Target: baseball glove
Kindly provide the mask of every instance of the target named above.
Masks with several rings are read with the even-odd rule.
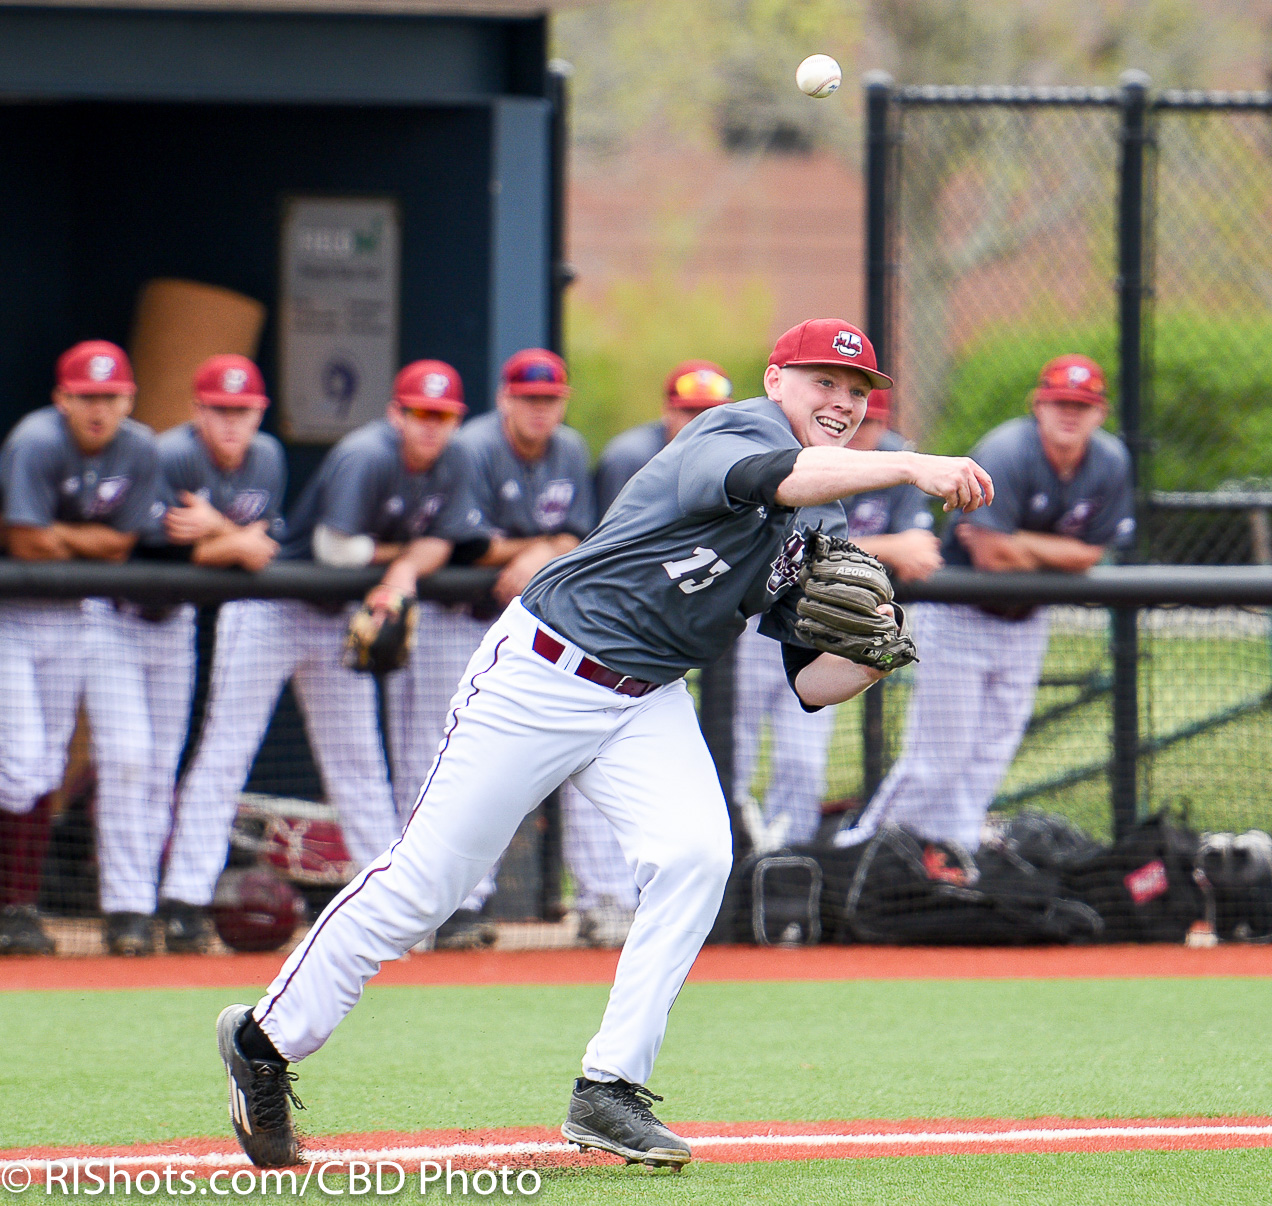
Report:
[[[384,586],[374,589],[351,618],[346,637],[343,662],[349,669],[379,675],[400,669],[406,665],[414,642],[418,616],[414,598]]]
[[[901,607],[893,602],[893,589],[884,566],[878,560],[846,540],[816,531],[808,532],[800,574],[802,595],[797,604],[797,633],[805,642],[817,649],[887,673],[919,659],[907,618]],[[892,605],[896,619],[880,614],[877,609],[882,604]]]

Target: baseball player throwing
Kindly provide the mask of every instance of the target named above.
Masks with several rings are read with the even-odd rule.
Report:
[[[683,675],[714,660],[755,612],[769,611],[773,634],[789,645],[791,684],[810,707],[831,704],[860,693],[883,673],[803,644],[790,628],[807,524],[844,531],[841,497],[910,480],[954,508],[974,509],[993,497],[990,477],[969,459],[854,452],[844,447],[862,418],[871,385],[889,387],[862,332],[838,319],[808,321],[781,336],[764,376],[767,396],[713,409],[638,471],[594,534],[538,573],[493,626],[468,666],[452,707],[443,744],[403,835],[334,900],[255,1006],[230,1005],[217,1020],[218,1046],[228,1070],[234,1131],[251,1159],[260,1164],[289,1164],[299,1155],[288,1104],[294,1074],[288,1066],[320,1048],[384,960],[398,958],[454,910],[507,844],[526,812],[569,778],[612,823],[640,889],[640,901],[599,1031],[587,1048],[562,1129],[567,1140],[649,1164],[684,1165],[691,1149],[653,1115],[647,1082],[665,1032],[669,1010],[717,913],[732,859],[727,811]],[[872,606],[869,619],[897,626]]]

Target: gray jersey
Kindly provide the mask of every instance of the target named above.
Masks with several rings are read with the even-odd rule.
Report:
[[[801,448],[781,408],[765,397],[714,408],[700,416],[632,478],[595,532],[577,548],[545,566],[528,585],[521,601],[533,614],[615,671],[650,681],[667,682],[715,660],[744,628],[749,615],[768,612],[762,631],[777,639],[793,641],[793,591],[802,557],[805,530],[820,523],[830,534],[847,534],[842,504],[795,510],[740,501],[726,494],[725,480],[732,468],[748,457]]]
[[[466,423],[454,440],[464,448],[471,463],[471,497],[481,516],[481,524],[490,533],[514,539],[568,532],[583,539],[595,526],[596,514],[587,447],[581,436],[571,428],[559,427],[552,433],[545,456],[531,465],[515,455],[503,431],[500,414],[491,412]]]
[[[654,420],[623,432],[610,441],[599,458],[595,473],[595,486],[598,515],[603,517],[628,481],[667,444],[667,433],[663,420]]]
[[[436,537],[457,543],[479,536],[478,518],[466,487],[471,474],[465,455],[451,443],[428,472],[411,473],[402,461],[400,436],[387,420],[376,420],[355,430],[333,447],[306,486],[287,522],[286,541],[281,556],[294,559],[311,556],[311,536],[319,523],[345,535],[369,535],[380,543],[398,544],[425,537]]]
[[[843,506],[847,515],[849,540],[888,534],[897,534],[914,528],[930,529],[934,526],[927,496],[914,485],[903,483],[885,489],[865,492],[844,500]],[[906,450],[911,446],[895,432],[886,431],[880,441],[877,450],[888,452]]]
[[[1127,449],[1117,437],[1096,429],[1085,456],[1072,480],[1062,482],[1045,456],[1034,417],[1026,416],[1008,421],[989,432],[970,453],[990,474],[995,484],[994,503],[951,522],[941,547],[947,564],[969,566],[972,559],[954,534],[957,523],[965,522],[1006,534],[1021,530],[1070,536],[1094,545],[1125,546],[1131,542],[1135,533],[1134,506]]]
[[[270,537],[280,540],[283,528],[281,510],[286,480],[286,462],[282,446],[272,435],[257,432],[241,464],[235,471],[223,471],[214,462],[206,446],[192,424],[184,424],[161,434],[157,440],[161,473],[160,500],[165,506],[180,506],[183,491],[198,496],[235,524],[244,526],[264,519]]]
[[[25,416],[9,434],[0,450],[0,489],[3,493],[3,519],[12,526],[47,527],[56,522],[104,524],[122,532],[139,532],[152,520],[158,482],[158,463],[155,438],[149,428],[126,417],[113,440],[102,452],[88,457],[79,450],[57,408],[49,405]]]

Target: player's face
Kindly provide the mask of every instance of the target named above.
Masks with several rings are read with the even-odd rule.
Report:
[[[1095,430],[1101,426],[1107,417],[1108,406],[1068,400],[1053,401],[1034,401],[1033,411],[1037,419],[1040,439],[1045,450],[1053,450],[1070,458],[1083,454]]]
[[[194,410],[194,425],[213,460],[223,471],[235,471],[242,463],[260,426],[264,412],[261,408],[243,406],[233,407],[196,404]]]
[[[781,406],[797,438],[804,447],[826,446],[845,447],[863,419],[871,386],[869,379],[858,370],[839,365],[768,367],[764,380],[767,396]]]
[[[888,425],[881,419],[875,418],[864,418],[847,446],[856,450],[871,451],[876,450]]]
[[[552,395],[512,395],[501,390],[498,405],[514,447],[538,450],[545,448],[548,440],[556,429],[563,422],[567,403],[565,398]]]
[[[114,439],[123,421],[132,410],[133,397],[126,394],[73,394],[58,390],[53,393],[54,404],[65,420],[72,438],[82,453],[93,456],[105,449]]]
[[[409,472],[424,472],[431,468],[440,456],[460,422],[459,416],[429,409],[414,410],[393,406],[389,413],[390,420],[401,435],[403,463]]]

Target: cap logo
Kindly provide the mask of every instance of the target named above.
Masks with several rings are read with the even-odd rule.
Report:
[[[114,374],[116,366],[115,359],[108,355],[99,354],[91,357],[88,361],[87,372],[90,379],[96,382],[104,382],[110,380]]]
[[[558,375],[554,365],[549,363],[539,362],[529,364],[523,367],[518,375],[518,379],[524,383],[556,383]]]
[[[1090,371],[1085,366],[1077,365],[1073,365],[1068,368],[1068,379],[1070,386],[1076,387],[1081,386],[1087,383],[1091,376]]]
[[[860,336],[850,331],[840,330],[833,339],[832,346],[835,351],[845,357],[854,358],[862,354],[862,341]]]
[[[225,370],[222,379],[223,392],[231,394],[240,394],[245,388],[248,381],[248,374],[243,368],[233,367]]]
[[[450,379],[444,374],[434,372],[426,374],[423,384],[425,396],[432,398],[441,398],[446,394]]]

